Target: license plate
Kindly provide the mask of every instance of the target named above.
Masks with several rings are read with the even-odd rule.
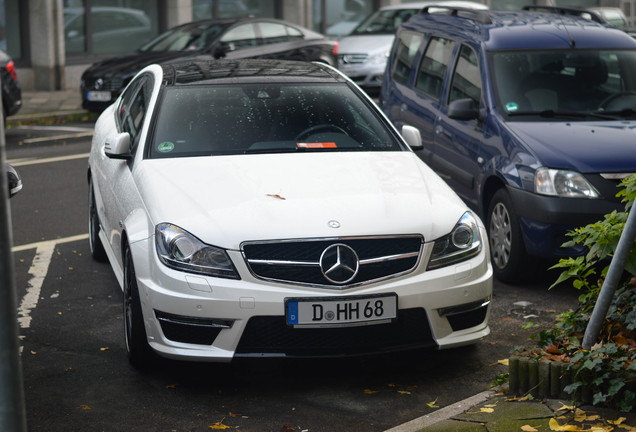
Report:
[[[359,296],[332,298],[297,298],[285,300],[287,324],[296,327],[338,327],[377,324],[389,322],[397,317],[397,294],[385,294],[374,296]]]
[[[111,92],[109,91],[88,91],[87,94],[87,100],[95,102],[107,102],[111,100]]]

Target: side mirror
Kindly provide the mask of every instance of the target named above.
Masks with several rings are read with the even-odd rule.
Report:
[[[401,134],[402,136],[412,150],[419,150],[423,148],[422,140],[421,135],[418,129],[412,126],[406,125],[402,126]]]
[[[225,58],[226,54],[235,50],[235,46],[234,43],[228,42],[220,42],[218,46],[214,49],[213,55],[215,59]]]
[[[6,168],[8,176],[8,180],[9,196],[10,198],[17,194],[21,190],[23,186],[21,178],[15,168],[8,164],[6,164]]]
[[[130,146],[130,133],[125,132],[107,138],[105,144],[104,150],[106,155],[110,158],[117,159],[131,159]]]
[[[448,111],[448,117],[457,120],[472,120],[480,118],[479,108],[472,99],[465,98],[467,99],[459,99],[454,101],[449,104]]]

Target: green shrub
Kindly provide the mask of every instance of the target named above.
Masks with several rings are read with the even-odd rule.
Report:
[[[572,231],[568,235],[571,239],[562,246],[585,245],[588,251],[585,256],[563,259],[552,268],[562,269],[560,276],[550,288],[568,281],[581,292],[576,309],[559,315],[555,329],[542,331],[536,338],[537,344],[546,353],[568,354],[570,370],[573,376],[573,383],[564,389],[574,397],[584,391],[592,394],[592,402],[596,405],[605,405],[625,411],[636,409],[636,396],[633,390],[636,379],[636,244],[632,249],[623,274],[604,322],[598,343],[589,350],[581,349],[581,342],[590,317],[609,268],[609,262],[615,251],[624,228],[628,213],[636,198],[636,175],[621,182],[621,189],[617,196],[622,196],[626,205],[624,213],[615,211],[605,216],[603,220]]]

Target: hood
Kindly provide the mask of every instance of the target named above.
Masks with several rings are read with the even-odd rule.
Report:
[[[137,52],[122,56],[113,57],[93,64],[83,73],[83,78],[98,78],[127,77],[135,74],[148,65],[155,63],[160,63],[181,58],[190,57],[197,54],[193,52],[169,51],[167,52]]]
[[[506,122],[507,127],[516,135],[539,160],[544,167],[570,169],[585,173],[614,173],[636,172],[636,121],[601,121],[597,122]]]
[[[428,241],[449,233],[467,208],[445,183],[411,152],[375,152],[371,153],[324,153],[224,156],[144,160],[135,171],[135,177],[153,224],[168,222],[179,226],[207,243],[229,249],[238,249],[242,241],[371,235],[420,234]],[[340,228],[330,228],[328,222],[334,220],[340,222]]]
[[[338,54],[370,53],[389,51],[395,37],[394,33],[389,35],[355,35],[343,37],[339,42],[338,47]]]

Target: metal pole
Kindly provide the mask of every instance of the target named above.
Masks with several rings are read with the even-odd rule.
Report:
[[[583,349],[589,350],[596,342],[600,333],[604,321],[612,301],[614,294],[623,272],[636,238],[636,212],[632,206],[620,238],[607,275],[600,292],[585,332],[582,345]]]
[[[8,179],[6,170],[5,141],[4,123],[0,117],[0,431],[17,432],[26,432],[26,422],[23,383],[19,351],[17,316],[17,309],[13,255],[11,250],[12,246],[12,235],[8,189]],[[2,111],[2,106],[0,101],[0,114]]]

